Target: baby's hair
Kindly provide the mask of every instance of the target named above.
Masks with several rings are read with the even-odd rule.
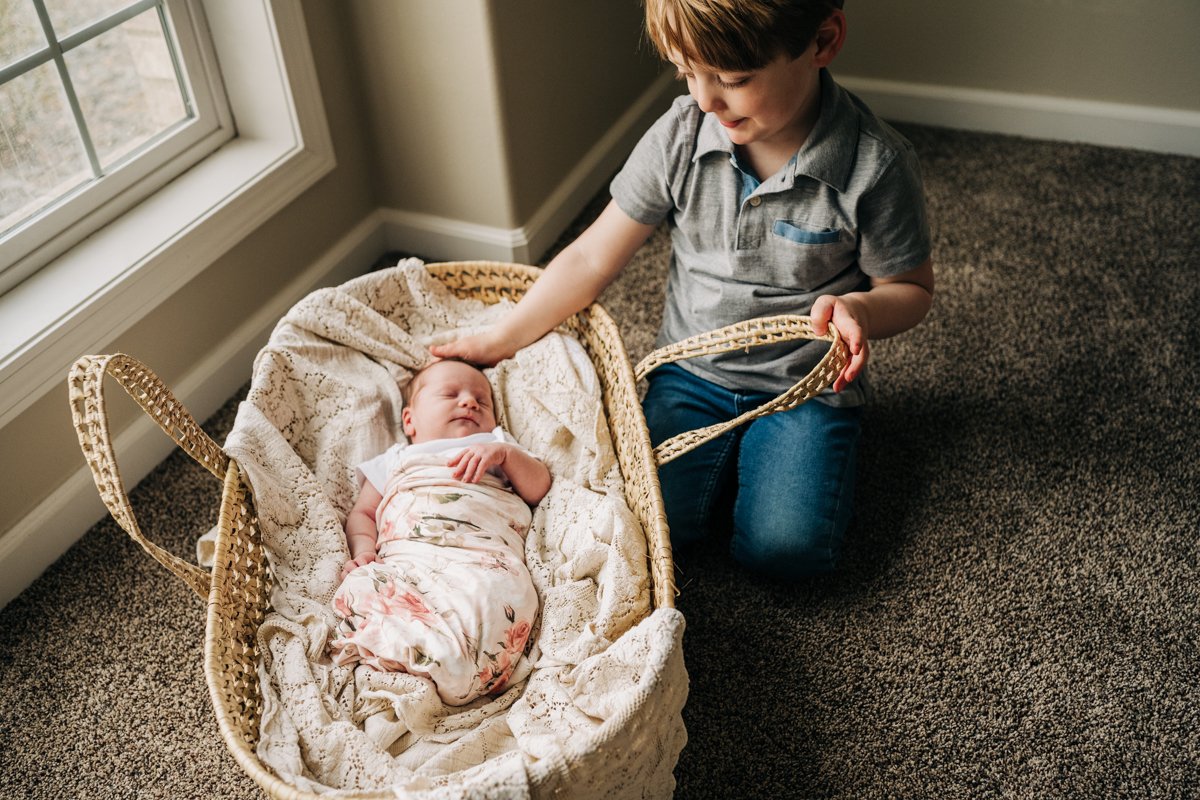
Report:
[[[645,0],[647,34],[662,57],[669,60],[676,55],[688,64],[736,72],[758,70],[783,53],[794,59],[802,54],[812,42],[821,23],[844,4],[841,0]]]
[[[455,362],[464,364],[477,370],[482,374],[482,370],[476,365],[462,358],[456,357],[444,357],[429,363],[417,370],[407,384],[401,388],[401,393],[404,405],[407,406],[411,404],[412,398],[416,391],[419,381],[425,372],[437,364],[445,362]]]

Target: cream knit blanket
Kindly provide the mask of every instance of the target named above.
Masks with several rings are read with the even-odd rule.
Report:
[[[672,609],[650,610],[646,541],[623,496],[593,366],[576,340],[554,332],[487,373],[494,387],[501,424],[549,465],[555,481],[537,508],[525,553],[542,604],[531,651],[507,693],[459,708],[442,705],[430,682],[413,676],[331,665],[325,645],[336,622],[329,604],[347,555],[342,525],[357,490],[353,468],[402,437],[400,386],[429,358],[428,345],[492,323],[508,308],[457,299],[416,260],[305,297],[281,321],[255,362],[252,385],[224,447],[249,476],[275,581],[272,612],[260,628],[260,680],[265,701],[258,756],[288,783],[301,790],[351,796],[358,790],[388,788],[412,797],[626,797],[667,797],[674,791],[672,771],[686,738],[680,713],[688,686],[681,652],[682,616]]]

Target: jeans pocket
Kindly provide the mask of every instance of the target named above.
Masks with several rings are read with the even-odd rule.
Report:
[[[841,234],[840,229],[803,227],[786,220],[775,220],[772,231],[775,235],[799,244],[815,245],[828,244],[839,241]]]

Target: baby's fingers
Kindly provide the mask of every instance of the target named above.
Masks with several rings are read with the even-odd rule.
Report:
[[[480,455],[468,449],[461,452],[450,459],[448,465],[454,468],[452,475],[455,479],[470,483],[478,482]]]
[[[341,578],[343,580],[352,572],[358,568],[377,561],[377,553],[368,553],[359,556],[346,562],[342,569]]]

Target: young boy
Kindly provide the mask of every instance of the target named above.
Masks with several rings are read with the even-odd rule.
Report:
[[[934,279],[919,168],[910,144],[835,83],[827,69],[843,45],[847,22],[837,0],[646,0],[647,31],[661,54],[677,67],[689,90],[645,135],[611,185],[612,201],[595,222],[553,260],[511,315],[490,331],[433,350],[485,364],[507,357],[595,299],[661,222],[668,221],[673,247],[660,345],[737,321],[780,313],[810,314],[819,334],[833,321],[848,345],[852,357],[829,391],[796,409],[756,420],[662,467],[660,477],[674,547],[683,548],[706,535],[715,514],[733,496],[733,556],[751,569],[788,580],[829,571],[836,563],[852,508],[861,407],[865,401],[870,340],[893,336],[918,325],[931,307]],[[788,388],[811,369],[824,351],[822,342],[795,347],[771,347],[667,365],[651,374],[643,408],[654,444],[678,433],[731,418]]]
[[[335,664],[361,663],[386,671],[403,671],[430,678],[444,703],[460,706],[483,694],[502,692],[521,657],[538,610],[538,598],[524,560],[524,537],[532,520],[529,505],[537,505],[552,484],[549,469],[497,426],[490,383],[478,369],[461,361],[436,361],[416,374],[404,392],[403,428],[409,439],[359,466],[362,480],[359,496],[344,525],[350,554],[332,604],[340,621],[330,646]]]

